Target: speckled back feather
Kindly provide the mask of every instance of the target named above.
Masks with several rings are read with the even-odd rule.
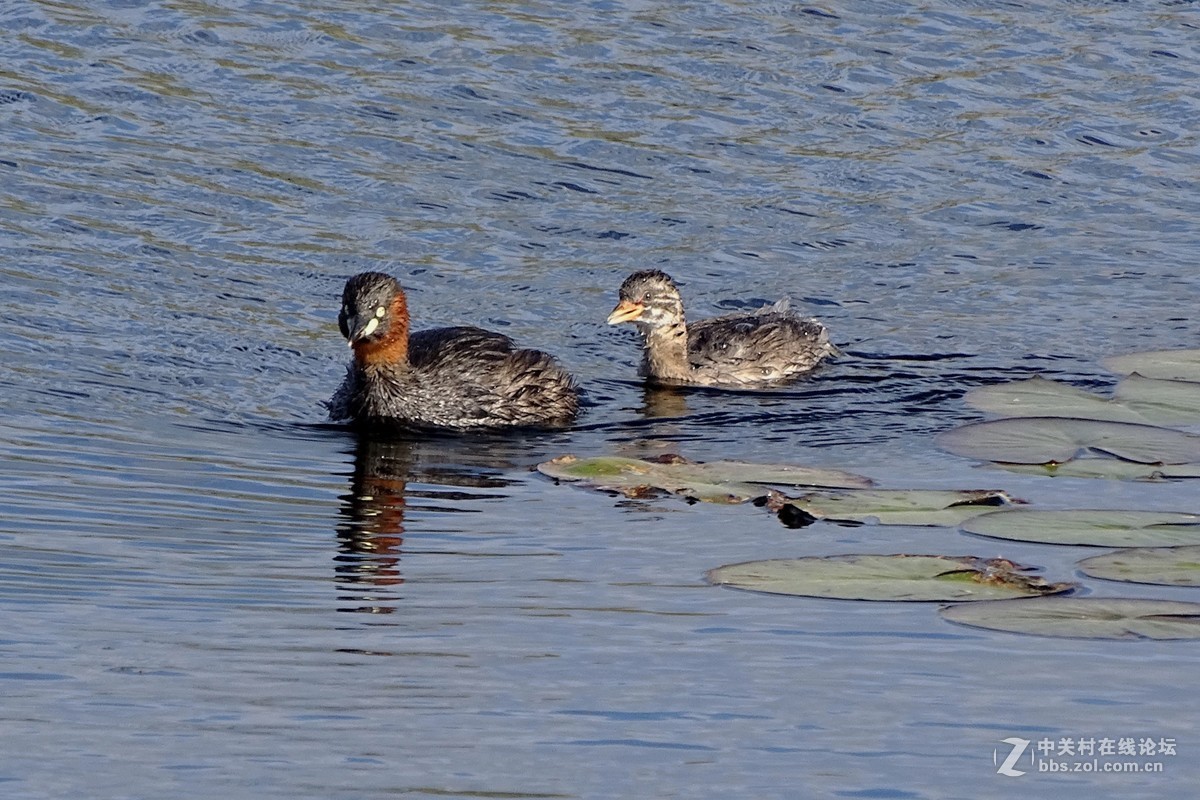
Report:
[[[670,276],[658,270],[645,270],[631,274],[622,284],[619,295],[622,303],[635,305],[642,310],[638,317],[620,319],[634,322],[645,339],[641,374],[658,382],[733,387],[778,383],[811,371],[824,359],[838,352],[829,340],[828,333],[820,322],[790,314],[786,299],[753,312],[732,314],[690,324],[686,322],[679,293]]]

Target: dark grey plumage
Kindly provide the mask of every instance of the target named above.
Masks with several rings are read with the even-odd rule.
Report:
[[[347,281],[338,325],[356,352],[344,381],[327,405],[331,418],[369,424],[392,424],[415,428],[470,429],[558,425],[571,421],[579,410],[578,393],[573,377],[551,356],[538,350],[520,349],[507,336],[473,327],[448,327],[408,334],[408,316],[405,295],[396,280],[382,273],[362,273]]]

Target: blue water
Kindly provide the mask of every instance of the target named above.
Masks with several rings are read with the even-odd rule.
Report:
[[[1080,579],[1073,564],[1094,550],[986,540],[942,528],[784,526],[761,509],[628,500],[552,483],[529,470],[546,457],[613,453],[802,463],[861,471],[886,486],[1005,489],[1042,507],[1199,508],[1196,485],[1050,480],[987,470],[934,448],[932,434],[977,417],[960,399],[969,387],[1039,374],[1100,390],[1114,382],[1097,361],[1115,352],[1197,346],[1200,18],[1189,4],[839,3],[402,3],[70,3],[0,1],[0,527],[0,794],[6,798],[713,797],[1186,797],[1200,776],[1197,702],[1185,679],[1200,663],[1197,644],[1039,639],[952,626],[927,605],[835,602],[758,595],[706,586],[704,570],[749,559],[856,552],[1000,555],[1044,567],[1050,579]],[[478,323],[557,354],[583,383],[590,408],[571,431],[514,437],[365,442],[322,419],[348,353],[334,322],[343,280],[364,268],[391,271],[406,285],[416,326]],[[649,266],[672,272],[694,317],[755,306],[782,297],[826,322],[846,356],[805,381],[768,393],[646,392],[637,379],[634,332],[603,324],[624,275]],[[1173,737],[1179,746],[1160,774],[997,775],[1004,738]],[[1091,595],[1197,599],[1192,591],[1087,581]]]

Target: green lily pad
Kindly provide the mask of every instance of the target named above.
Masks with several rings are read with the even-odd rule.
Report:
[[[1174,512],[1101,510],[1010,510],[988,513],[965,521],[961,527],[967,532],[1001,539],[1071,545],[1119,547],[1166,547],[1200,544],[1200,515]]]
[[[666,465],[682,474],[714,482],[735,480],[746,483],[765,484],[794,487],[807,486],[854,489],[865,489],[873,485],[873,481],[863,476],[835,469],[814,468],[797,465],[777,465],[723,460],[708,462],[690,462],[676,456]]]
[[[1130,374],[1137,373],[1148,378],[1190,381],[1200,381],[1200,349],[1179,349],[1136,353],[1106,358],[1102,363],[1108,369],[1117,374]]]
[[[876,522],[889,525],[936,526],[954,526],[971,517],[992,512],[998,507],[1019,502],[1000,490],[898,490],[872,489],[868,490],[833,492],[829,491],[813,492],[795,498],[773,497],[768,499],[768,508],[779,511],[785,505],[793,506],[818,519],[852,522]]]
[[[1200,639],[1200,604],[1196,603],[1145,599],[1046,597],[998,602],[967,603],[947,606],[939,611],[943,618],[955,623],[994,630],[1054,637],[1130,640],[1137,639]]]
[[[1168,425],[1190,424],[1200,420],[1200,383],[1181,380],[1154,379],[1133,373],[1120,382],[1115,389],[1112,404],[1130,409],[1152,423]]]
[[[995,463],[997,467],[1014,473],[1058,477],[1125,480],[1158,481],[1173,479],[1200,478],[1200,464],[1141,464],[1109,458],[1096,458],[1082,457],[1065,463],[1029,464]]]
[[[981,387],[968,392],[964,399],[968,405],[983,411],[1013,417],[1067,417],[1124,422],[1145,423],[1150,422],[1137,411],[1108,399],[1065,384],[1038,377],[1027,380]]]
[[[1032,464],[1063,463],[1071,460],[1084,451],[1104,453],[1125,460],[1143,464],[1180,464],[1200,462],[1200,437],[1171,429],[1141,424],[1058,417],[1028,417],[1001,419],[968,424],[939,434],[936,440],[941,447],[958,455],[989,461]]]
[[[982,600],[1023,597],[1068,591],[1077,585],[1070,583],[1050,583],[1039,577],[1022,574],[1029,569],[1005,560],[931,555],[878,555],[854,554],[823,557],[811,557],[757,561],[722,566],[709,571],[705,577],[713,584],[772,594],[842,599],[888,601],[909,601]]]
[[[964,399],[968,405],[983,411],[1011,417],[1062,417],[1121,422],[1170,425],[1191,423],[1200,420],[1200,384],[1185,381],[1151,379],[1133,373],[1116,387],[1111,399],[1061,383],[1038,377],[1027,380],[981,387],[968,392]]]
[[[641,497],[666,492],[705,502],[726,503],[742,503],[765,493],[759,483],[798,486],[863,487],[872,485],[868,478],[843,471],[812,468],[794,465],[772,465],[727,461],[704,463],[692,462],[677,456],[669,456],[656,461],[611,456],[581,459],[568,454],[537,465],[538,471],[552,478],[567,481],[578,481],[597,488],[616,491],[631,497]]]
[[[1079,562],[1080,569],[1089,576],[1109,580],[1139,583],[1179,586],[1200,586],[1200,545],[1173,547],[1135,548],[1121,550],[1089,558]]]

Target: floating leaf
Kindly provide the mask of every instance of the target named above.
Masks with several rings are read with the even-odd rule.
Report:
[[[943,618],[959,624],[1004,631],[1054,637],[1113,639],[1200,639],[1200,604],[1196,603],[1142,599],[1078,598],[1047,597],[998,602],[969,603],[947,606],[939,611]]]
[[[1120,382],[1114,390],[1113,403],[1131,409],[1152,423],[1171,425],[1194,423],[1200,419],[1200,383],[1180,380],[1152,379],[1138,374],[1132,374]]]
[[[567,455],[537,465],[537,469],[545,475],[559,480],[580,481],[600,489],[617,491],[629,497],[644,497],[663,492],[678,494],[704,502],[727,503],[743,503],[762,492],[759,488],[746,484],[731,483],[719,484],[691,481],[664,470],[663,466],[639,459],[612,457],[580,459]]]
[[[568,481],[580,481],[598,488],[616,491],[631,497],[640,497],[659,492],[667,492],[706,502],[742,503],[765,492],[754,483],[768,483],[795,486],[822,486],[855,487],[872,485],[869,479],[851,473],[791,465],[771,465],[726,461],[703,463],[691,462],[675,455],[657,461],[609,456],[583,459],[568,455],[538,464],[537,469],[548,477]]]
[[[1079,562],[1080,569],[1089,576],[1109,580],[1140,583],[1181,586],[1200,586],[1200,545],[1173,547],[1137,548],[1126,549],[1089,558]]]
[[[1180,464],[1200,462],[1200,437],[1174,430],[1150,425],[1071,418],[1029,417],[1001,419],[970,424],[938,434],[937,443],[954,454],[990,461],[1033,464],[1068,462],[1082,451],[1102,452],[1125,460],[1146,464]]]
[[[1091,458],[1083,457],[1061,464],[1022,464],[998,463],[994,465],[1011,472],[1052,477],[1099,478],[1104,479],[1156,481],[1169,479],[1200,478],[1200,464],[1141,464],[1108,458]]]
[[[1133,374],[1118,384],[1111,399],[1061,383],[1038,377],[1027,380],[981,387],[966,393],[965,402],[979,410],[1011,417],[1062,417],[1146,424],[1183,424],[1200,420],[1200,383],[1174,380],[1156,380]]]
[[[706,576],[710,583],[764,593],[842,599],[901,601],[981,600],[1022,597],[1067,591],[1077,585],[1068,583],[1051,584],[1039,577],[1021,574],[1029,569],[1005,560],[929,555],[876,555],[854,554],[848,555],[755,561],[723,566],[709,571]]]
[[[1194,381],[1200,381],[1200,349],[1181,349],[1143,352],[1111,357],[1103,360],[1103,365],[1108,369],[1118,374],[1130,374],[1137,373],[1148,378]]]
[[[1057,544],[1118,547],[1168,547],[1200,543],[1200,515],[1174,512],[1089,510],[1009,510],[989,513],[967,520],[961,527],[966,532],[1003,539]]]
[[[1013,417],[1068,417],[1125,422],[1144,423],[1150,422],[1137,411],[1108,399],[1065,384],[1038,377],[1027,380],[981,387],[968,392],[964,399],[971,406],[983,411]]]
[[[815,492],[792,498],[774,496],[767,502],[770,509],[780,511],[786,506],[791,506],[819,519],[854,522],[876,521],[882,524],[923,526],[930,525],[954,526],[971,517],[994,511],[996,507],[1018,502],[1002,491],[994,490],[895,490],[874,489],[868,490],[837,492]]]
[[[668,464],[682,474],[713,482],[736,481],[747,483],[787,486],[810,486],[855,489],[864,489],[873,485],[873,481],[863,476],[839,470],[807,467],[798,465],[777,465],[732,461],[690,462],[681,459]]]

